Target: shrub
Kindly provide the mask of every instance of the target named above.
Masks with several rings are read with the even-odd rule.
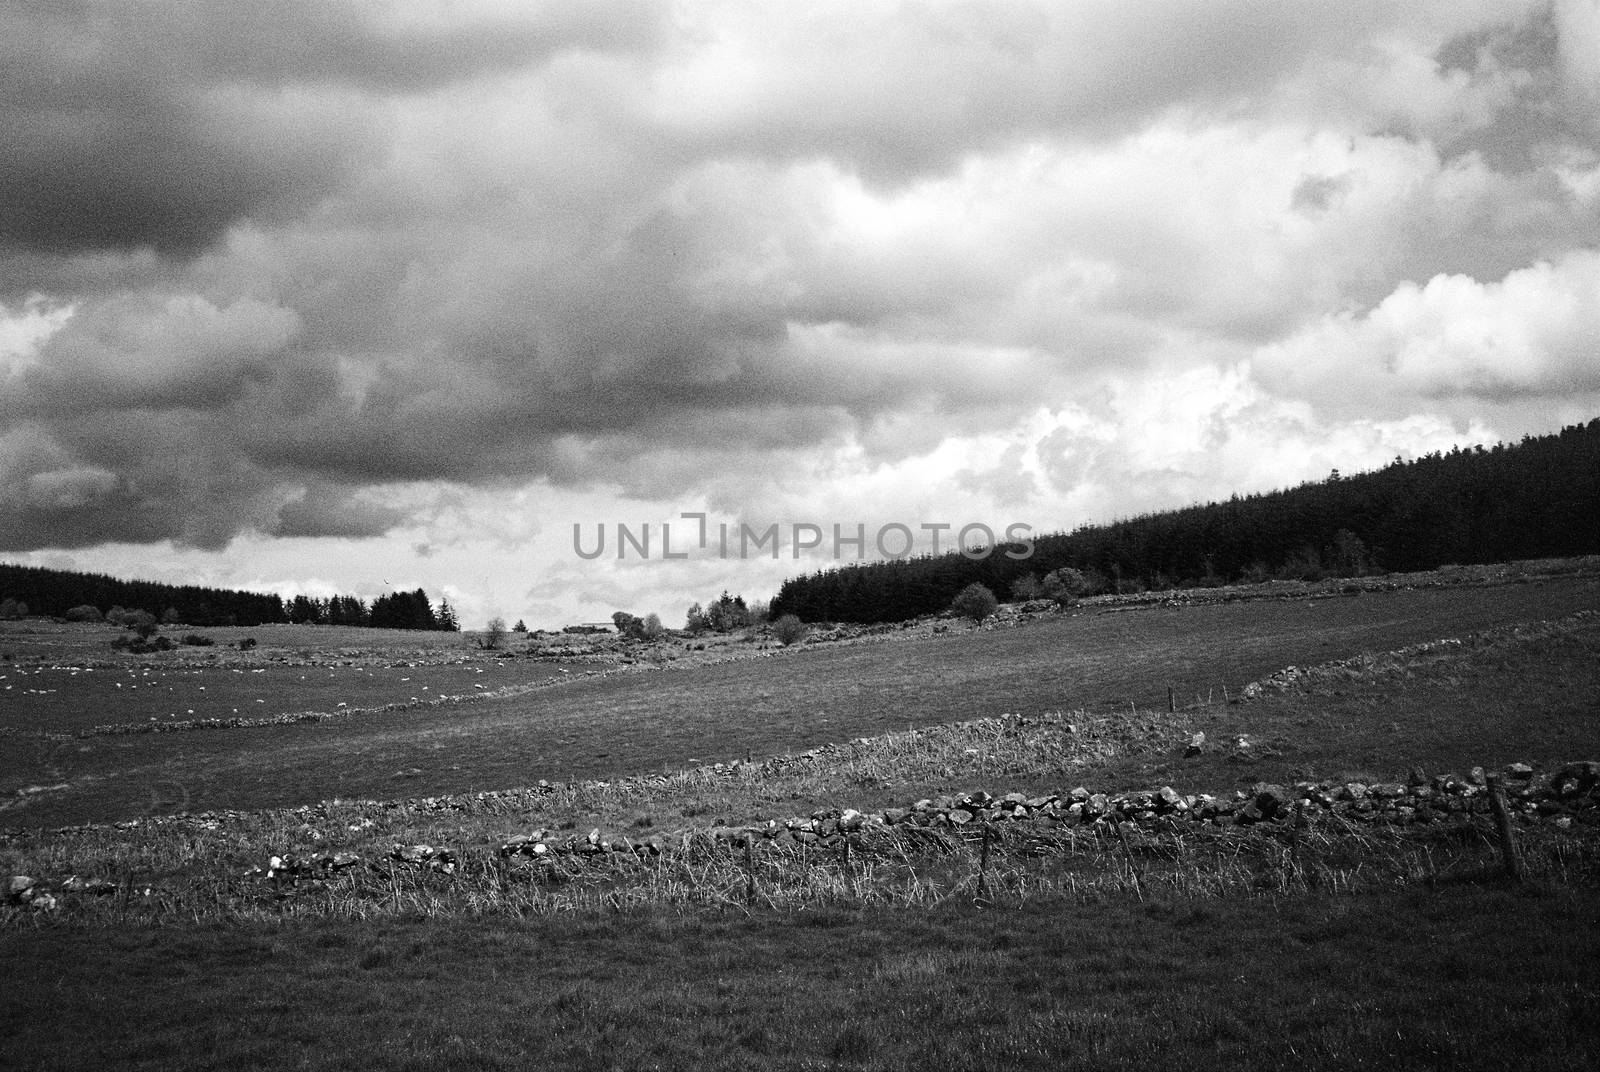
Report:
[[[256,639],[252,637],[243,637],[238,642],[238,650],[245,651],[253,650],[257,645]]]
[[[181,643],[185,645],[194,646],[212,646],[216,643],[214,639],[200,634],[188,634],[183,637]]]
[[[1012,602],[1026,602],[1047,596],[1045,588],[1036,574],[1030,572],[1012,582],[1008,593]]]
[[[643,639],[651,641],[660,639],[665,633],[664,627],[658,615],[654,613],[650,613],[643,619],[641,627],[641,635]]]
[[[1041,583],[1042,595],[1064,605],[1072,602],[1088,592],[1090,588],[1089,578],[1081,571],[1070,567],[1062,567],[1047,574]]]
[[[16,599],[8,598],[0,601],[0,620],[18,620],[27,616],[29,612],[28,604]]]
[[[499,616],[489,620],[484,631],[478,639],[478,646],[484,650],[497,650],[503,644],[507,630],[505,620]]]
[[[159,630],[159,626],[154,616],[147,611],[126,611],[121,617],[120,624],[133,631],[142,639],[147,639],[153,635]]]
[[[63,617],[67,622],[83,622],[98,623],[104,620],[103,616],[97,607],[86,604],[73,607],[67,610]]]
[[[685,629],[692,635],[698,635],[707,631],[710,627],[700,603],[693,603],[687,612]]]
[[[183,621],[183,617],[177,609],[169,606],[165,610],[162,615],[160,621],[163,624],[181,624]]]
[[[803,639],[809,631],[808,627],[793,614],[785,614],[772,623],[772,630],[774,635],[783,646],[787,647]]]
[[[706,608],[704,617],[706,624],[711,630],[722,633],[731,632],[751,624],[750,612],[742,596],[731,596],[725,590],[720,597]]]
[[[959,615],[970,618],[977,623],[994,614],[998,606],[998,602],[992,591],[982,584],[974,582],[959,592],[951,604],[951,610]]]
[[[516,633],[526,634],[530,631],[522,619],[519,619],[512,628],[512,631]]]

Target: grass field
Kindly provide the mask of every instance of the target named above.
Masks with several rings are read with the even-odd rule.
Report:
[[[1128,848],[1086,831],[1039,855],[1035,836],[1008,832],[990,859],[971,841],[944,855],[862,837],[855,856],[766,846],[749,858],[702,834],[643,866],[498,859],[497,844],[529,829],[643,838],[842,807],[870,809],[946,792],[1174,787],[1220,793],[1258,781],[1402,779],[1407,772],[1600,758],[1600,621],[1593,614],[1517,631],[1505,625],[1600,608],[1595,581],[1573,578],[1525,585],[1397,592],[1338,599],[1116,610],[955,635],[829,646],[737,662],[585,678],[504,698],[352,716],[314,724],[57,740],[12,734],[40,752],[5,769],[16,779],[59,765],[73,785],[4,817],[165,811],[187,799],[298,803],[341,795],[345,803],[243,814],[212,823],[162,822],[0,838],[0,873],[112,877],[122,891],[47,914],[12,908],[0,920],[0,977],[11,1022],[0,1069],[337,1067],[418,1068],[902,1069],[1228,1067],[1591,1068],[1600,1052],[1600,855],[1592,836],[1526,829],[1527,886],[1482,880],[1497,859],[1489,827],[1396,831],[1313,822],[1292,854],[1274,830],[1182,834]],[[287,890],[244,873],[276,853],[339,850],[381,865]],[[1239,686],[1280,671],[1445,637],[1469,640],[1333,665],[1237,703]],[[392,845],[448,845],[460,861],[454,874],[404,871],[384,862]],[[804,761],[679,769],[691,761],[777,754],[839,741]],[[438,805],[364,803],[352,797],[409,797],[444,786],[467,794]],[[584,776],[530,793],[478,798],[471,791],[569,776]],[[1062,718],[1020,725],[990,716],[1047,711]],[[1208,745],[1192,757],[1183,744],[1202,730]]]
[[[839,908],[797,913],[414,920],[7,934],[0,969],[10,1019],[0,1067],[21,1070],[136,1069],[467,1069],[896,1070],[1229,1068],[1396,1068],[1569,1070],[1590,1067],[1600,1051],[1600,894],[1587,888],[1540,895],[1474,886],[1447,891],[1138,903],[1129,897],[1035,902],[1001,911],[954,904],[918,912]]]
[[[0,668],[0,728],[24,732],[81,733],[97,727],[242,717],[256,719],[303,711],[325,712],[419,702],[547,681],[563,672],[558,664],[489,659],[443,665],[368,665],[270,664],[249,666],[164,664],[152,656],[127,666],[80,666],[68,663]]]
[[[643,771],[804,750],[823,743],[1004,713],[1165,706],[1169,685],[1183,703],[1222,696],[1290,664],[1323,662],[1515,621],[1553,617],[1600,606],[1600,581],[1588,577],[1493,587],[1389,592],[1342,598],[1086,612],[1005,628],[948,636],[792,649],[761,659],[587,678],[509,698],[361,715],[319,723],[71,740],[16,736],[0,763],[0,793],[9,798],[0,818],[6,825],[48,826],[187,810],[276,807],[328,799],[438,795],[527,785],[538,780],[605,779]],[[304,710],[311,692],[309,681],[274,699],[284,709]],[[148,715],[171,710],[168,696],[158,692]],[[66,787],[18,797],[15,791],[34,786]],[[63,724],[101,719],[72,713]],[[480,682],[472,664],[461,672]]]

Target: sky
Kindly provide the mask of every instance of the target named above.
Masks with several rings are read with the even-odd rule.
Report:
[[[1022,525],[1039,534],[1359,471],[1437,450],[1548,433],[1600,414],[1600,2],[1174,0],[1164,3],[619,2],[24,0],[0,6],[0,561],[313,596],[424,588],[476,629],[494,615],[540,627],[656,612],[670,626],[724,590],[768,599],[785,577],[944,538]],[[780,539],[739,552],[737,535],[775,526]]]

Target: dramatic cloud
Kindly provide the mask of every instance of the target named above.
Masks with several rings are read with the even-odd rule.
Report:
[[[685,592],[781,580],[786,563],[587,564],[566,545],[572,522],[660,521],[700,509],[726,521],[1026,520],[1051,528],[1293,482],[1464,441],[1547,431],[1600,410],[1595,344],[1600,335],[1600,6],[1592,0],[1285,5],[1276,2],[1088,3],[301,3],[246,10],[220,0],[156,3],[12,3],[0,20],[0,551],[276,585],[430,583],[467,611],[603,616],[610,601],[677,614]]]

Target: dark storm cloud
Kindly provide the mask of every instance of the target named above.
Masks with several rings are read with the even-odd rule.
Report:
[[[647,13],[628,4],[544,6],[536,18],[469,26],[383,24],[379,6],[326,0],[260,5],[211,0],[155,2],[45,0],[8,5],[0,11],[0,244],[59,253],[151,247],[162,254],[191,256],[242,217],[284,218],[324,197],[382,150],[381,140],[352,105],[361,95],[414,93],[537,62],[567,48],[641,44],[651,35]]]
[[[279,509],[277,524],[268,530],[270,534],[282,537],[332,537],[361,538],[379,536],[393,529],[405,519],[403,513],[393,508],[364,501],[347,490],[326,485],[309,489],[304,497],[288,502]]]

